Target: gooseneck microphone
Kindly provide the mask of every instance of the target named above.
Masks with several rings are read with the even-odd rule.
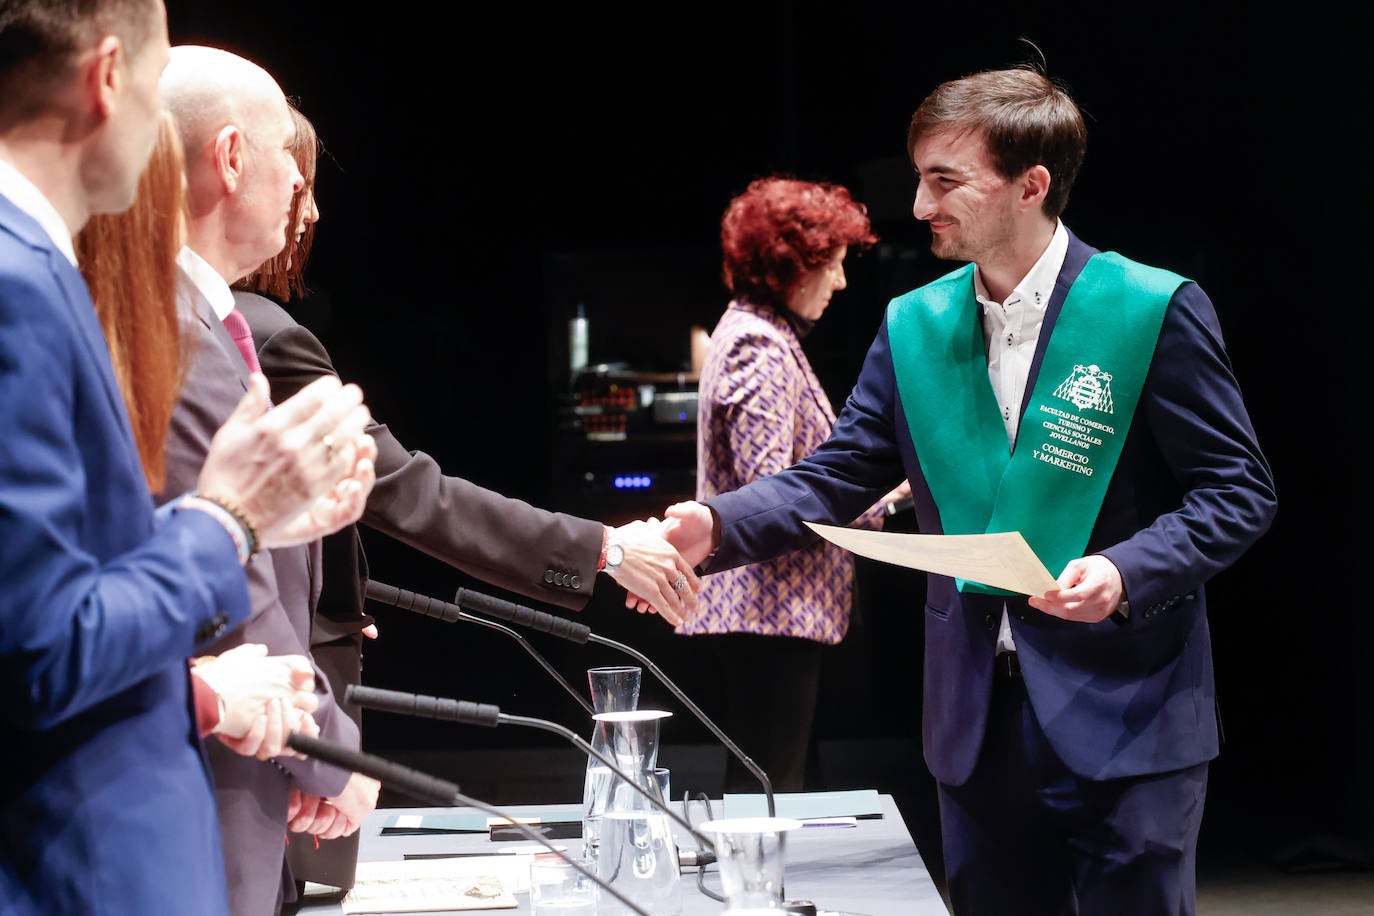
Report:
[[[601,889],[641,916],[653,916],[605,882],[575,858],[568,855],[514,816],[500,809],[461,794],[455,784],[367,753],[356,751],[333,742],[296,732],[287,735],[286,746],[300,753],[348,771],[361,773],[426,804],[447,806],[460,805],[474,808],[505,820],[525,837],[544,846],[591,880]]]
[[[322,739],[299,732],[290,732],[287,736],[287,745],[298,752],[349,771],[361,773],[377,780],[417,801],[431,805],[449,806],[455,804],[455,799],[461,798],[458,785],[393,762]]]
[[[693,827],[689,821],[677,814],[577,734],[557,723],[544,719],[504,714],[494,705],[420,695],[349,683],[345,691],[345,702],[380,711],[493,727],[503,724],[523,725],[550,731],[567,739],[579,749],[605,764],[610,771],[628,784],[656,810],[665,814],[709,852],[710,861],[715,861],[713,843]],[[704,860],[697,864],[710,864]]]
[[[464,613],[459,607],[445,604],[369,580],[366,586],[366,596],[383,603],[410,610],[448,622],[463,621],[478,624],[503,633],[516,640],[527,653],[590,715],[595,714],[592,705],[540,654],[529,643],[526,639],[514,630],[494,621]]]
[[[364,589],[367,598],[443,620],[473,619],[464,610],[485,614],[550,634],[577,644],[594,643],[616,649],[638,660],[719,740],[762,785],[766,798],[769,817],[776,816],[775,800],[771,783],[764,771],[701,710],[651,661],[637,650],[616,641],[593,634],[588,626],[567,619],[461,588],[457,592],[455,605],[370,580]]]

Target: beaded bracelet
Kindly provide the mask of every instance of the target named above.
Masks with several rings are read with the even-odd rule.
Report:
[[[257,551],[258,541],[256,532],[243,516],[221,500],[196,493],[191,493],[182,497],[178,504],[179,508],[193,508],[198,509],[214,517],[230,536],[234,543],[241,567],[245,565]]]
[[[193,495],[217,505],[230,514],[242,528],[247,539],[247,545],[249,558],[257,553],[260,545],[259,537],[255,528],[249,521],[244,513],[235,505],[222,497],[195,492]]]

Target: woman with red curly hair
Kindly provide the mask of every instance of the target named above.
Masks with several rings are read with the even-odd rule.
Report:
[[[730,202],[722,220],[723,281],[733,297],[710,335],[699,383],[696,499],[704,500],[789,467],[827,440],[836,419],[833,408],[800,346],[846,281],[843,263],[851,248],[869,249],[877,240],[864,206],[843,186],[771,175],[756,180]],[[793,553],[704,577],[696,613],[675,630],[708,642],[727,692],[722,727],[763,770],[777,792],[824,787],[807,785],[807,766],[818,783],[812,728],[824,648],[842,641],[848,629],[854,584],[852,555],[840,548],[820,540]],[[725,792],[758,791],[756,779],[732,756],[727,759]],[[910,493],[905,483],[854,522],[860,527],[879,528],[883,504]]]

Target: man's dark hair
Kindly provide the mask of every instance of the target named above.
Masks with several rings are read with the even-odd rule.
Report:
[[[1083,159],[1086,146],[1086,126],[1081,112],[1067,90],[1051,79],[1037,65],[1030,64],[1006,69],[984,71],[940,84],[917,108],[908,127],[907,149],[909,157],[921,137],[947,132],[982,134],[994,167],[1002,178],[1013,179],[1039,163],[1050,172],[1050,184],[1042,208],[1047,217],[1056,218],[1062,214]]]
[[[66,82],[83,53],[107,34],[119,37],[129,55],[136,56],[149,36],[156,0],[0,0],[0,132],[25,121],[48,105],[55,90]]]

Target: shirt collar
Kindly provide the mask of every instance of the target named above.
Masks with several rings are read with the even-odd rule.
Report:
[[[195,252],[187,246],[183,246],[177,254],[177,264],[197,291],[205,298],[218,318],[222,321],[232,311],[235,306],[232,290],[220,274]]]
[[[73,266],[77,265],[71,230],[53,205],[39,189],[11,163],[0,158],[0,192],[18,208],[36,221]]]
[[[981,274],[976,265],[974,272],[975,295],[983,306],[1011,304],[1019,301],[1042,311],[1046,308],[1056,280],[1063,267],[1068,245],[1068,232],[1062,220],[1056,220],[1056,229],[1046,249],[1028,272],[1016,285],[1004,303],[998,303],[989,296],[981,278]]]

